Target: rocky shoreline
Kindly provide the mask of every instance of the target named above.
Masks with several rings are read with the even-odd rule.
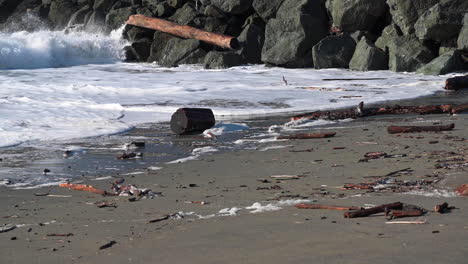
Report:
[[[197,40],[180,38],[161,32],[126,25],[124,36],[132,44],[125,48],[127,61],[156,62],[163,66],[171,67],[183,64],[202,64],[207,68],[223,68],[248,64],[262,64],[292,68],[346,68],[363,71],[372,70],[390,70],[398,72],[416,72],[435,75],[468,70],[468,2],[464,0],[307,0],[119,0],[0,0],[0,31],[33,30],[47,28],[58,30],[68,29],[109,32],[122,26],[130,15],[137,14],[165,19],[183,25],[188,25],[211,32],[237,37],[241,45],[237,50],[224,50]]]

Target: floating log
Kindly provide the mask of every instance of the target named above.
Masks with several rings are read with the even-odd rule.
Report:
[[[393,210],[398,210],[402,208],[403,204],[399,202],[395,202],[397,203],[386,204],[375,207],[355,211],[345,212],[344,215],[345,218],[350,218],[365,217],[370,215],[388,211]]]
[[[184,25],[180,25],[166,20],[155,18],[148,17],[141,15],[132,15],[126,22],[126,24],[137,26],[160,31],[184,38],[191,39],[196,39],[202,41],[225,48],[232,49],[236,49],[239,47],[239,43],[237,39],[233,37],[209,32],[205,31],[192,27]]]
[[[398,218],[409,217],[421,216],[425,213],[421,210],[415,209],[411,210],[391,210],[390,215],[390,219]]]
[[[338,210],[344,211],[357,210],[361,210],[361,208],[360,207],[350,206],[352,207],[338,206],[329,205],[315,204],[296,204],[295,207],[299,209],[319,209]]]
[[[465,88],[468,88],[468,75],[464,75],[466,76],[460,76],[449,78],[446,81],[445,89],[448,90],[457,90]]]
[[[332,137],[336,135],[336,132],[332,132],[330,133],[307,133],[290,135],[286,135],[278,136],[277,139],[312,139],[327,138]]]
[[[201,108],[180,108],[172,115],[170,125],[173,132],[179,135],[190,134],[199,134],[215,125],[215,118],[211,109]]]
[[[92,186],[91,185],[77,184],[64,183],[59,185],[60,187],[67,188],[74,190],[77,190],[90,192],[102,195],[109,195],[106,191],[99,189],[95,188]]]
[[[407,133],[426,132],[433,132],[448,131],[452,130],[456,126],[453,123],[449,125],[435,126],[388,126],[387,130],[389,134]]]

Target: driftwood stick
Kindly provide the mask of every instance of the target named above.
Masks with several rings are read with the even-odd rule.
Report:
[[[390,218],[392,219],[396,218],[409,217],[421,216],[425,213],[421,210],[415,209],[411,210],[391,210],[390,214]]]
[[[239,47],[239,43],[237,39],[233,37],[209,32],[205,31],[192,27],[184,25],[180,25],[166,20],[155,18],[148,17],[141,15],[132,15],[126,22],[126,24],[137,26],[160,31],[184,38],[191,39],[196,39],[202,41],[225,48],[231,49],[235,49]]]
[[[332,132],[330,133],[306,133],[302,134],[286,135],[278,136],[277,139],[312,139],[327,138],[332,137],[336,135],[336,132]]]
[[[92,186],[91,185],[77,184],[64,183],[59,185],[61,187],[68,188],[73,190],[77,190],[90,192],[102,195],[109,195],[106,191],[99,189],[95,188]]]
[[[424,132],[436,132],[453,130],[455,126],[453,123],[449,125],[435,126],[388,126],[387,130],[389,134],[407,133]]]
[[[455,114],[464,112],[468,112],[468,104],[462,104],[464,105],[459,105],[453,108],[452,109],[452,114]]]
[[[395,202],[397,203],[386,204],[375,207],[355,211],[345,212],[344,215],[345,218],[350,218],[365,217],[370,215],[379,213],[384,212],[395,209],[401,209],[403,205],[401,202]]]
[[[358,207],[352,206],[351,207],[339,206],[330,205],[316,204],[296,204],[295,207],[299,209],[320,209],[337,210],[346,211],[355,210],[359,210],[362,208]]]

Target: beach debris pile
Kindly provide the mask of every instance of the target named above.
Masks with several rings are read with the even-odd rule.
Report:
[[[139,188],[133,184],[129,184],[123,185],[124,180],[120,179],[112,183],[111,187],[112,191],[110,192],[100,189],[94,187],[90,185],[81,184],[63,183],[58,186],[70,189],[90,192],[98,194],[105,196],[132,196],[140,198],[138,199],[145,198],[154,198],[162,195],[162,192],[155,192],[150,189],[146,188]],[[111,206],[109,205],[103,205],[106,206]]]

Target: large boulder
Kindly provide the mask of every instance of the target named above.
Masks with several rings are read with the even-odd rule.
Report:
[[[204,67],[208,69],[218,69],[231,67],[238,66],[244,64],[245,64],[245,62],[242,56],[235,52],[231,51],[224,52],[210,51],[206,56],[204,60]]]
[[[123,25],[125,24],[125,23],[131,15],[136,14],[138,6],[133,6],[129,7],[122,8],[116,9],[114,9],[108,12],[105,19],[105,23],[108,30],[114,30],[119,28]]]
[[[392,47],[394,46],[395,40],[396,39],[403,35],[399,27],[394,24],[392,24],[384,28],[380,37],[376,40],[375,45],[379,48],[383,50],[387,50]]]
[[[355,51],[356,45],[355,41],[349,34],[345,33],[337,36],[331,36],[327,37],[322,40],[312,48],[312,54],[313,58],[314,68],[318,69],[327,68],[349,68],[349,63]]]
[[[154,12],[157,17],[166,17],[170,16],[174,13],[176,9],[171,6],[166,2],[163,2],[159,4],[154,8]]]
[[[253,0],[253,1],[252,5],[255,10],[260,16],[264,21],[268,21],[270,19],[275,17],[277,11],[285,0]]]
[[[458,71],[468,70],[468,63],[464,61],[462,56],[462,52],[458,50],[453,50],[442,55],[433,60],[429,63],[417,70],[418,73],[429,75],[440,75]]]
[[[459,49],[461,50],[468,51],[468,12],[464,17],[464,25],[458,37],[457,44]]]
[[[97,11],[106,12],[108,12],[111,8],[117,1],[118,0],[95,0],[94,2],[93,9]]]
[[[146,62],[150,54],[151,43],[151,39],[139,39],[131,44],[130,48],[126,48],[125,52],[126,54],[127,61],[132,61],[132,60],[140,62]],[[129,54],[133,54],[130,57]]]
[[[85,19],[85,30],[91,32],[99,32],[104,30],[106,17],[104,13],[101,11],[93,11],[89,16],[89,18]]]
[[[463,25],[463,18],[466,13],[468,13],[468,0],[442,0],[424,13],[418,20],[415,25],[415,32],[418,37],[423,40],[429,40],[438,41],[438,42],[451,39],[457,37]]]
[[[195,17],[197,16],[197,12],[191,3],[187,3],[181,8],[177,9],[177,10],[169,19],[174,22],[183,25],[187,25],[191,24]]]
[[[188,64],[200,62],[201,58],[197,61],[196,59],[188,60],[188,58],[191,58],[191,54],[196,52],[198,54],[197,50],[199,50],[201,45],[200,41],[192,39],[171,38],[167,43],[163,49],[161,59],[158,61],[161,66],[170,67],[174,67],[180,64]]]
[[[382,70],[388,70],[388,56],[385,51],[378,48],[370,41],[365,38],[367,37],[362,37],[356,47],[355,52],[349,64],[349,68],[353,70],[365,71]]]
[[[242,14],[246,11],[251,8],[252,4],[252,0],[212,0],[211,2],[212,4],[220,9],[225,12],[233,14]]]
[[[305,67],[312,66],[311,48],[328,34],[328,27],[326,11],[322,0],[286,0],[281,6],[277,13],[276,18],[269,20],[266,26],[265,37],[265,43],[262,50],[262,61],[269,64],[278,65],[288,67]]]
[[[353,32],[359,30],[372,30],[376,25],[377,20],[384,15],[387,7],[385,0],[327,0],[326,4],[327,8],[333,19],[333,25],[341,29],[346,32]]]
[[[75,25],[83,24],[85,23],[85,19],[86,15],[93,9],[88,5],[86,5],[80,9],[73,14],[70,18],[67,25],[69,27]]]
[[[130,42],[134,42],[141,39],[152,39],[153,36],[155,31],[150,29],[128,25],[127,25],[125,29],[123,34],[125,39],[129,40]]]
[[[50,10],[48,16],[49,20],[54,24],[56,29],[61,29],[67,26],[71,16],[78,10],[78,6],[68,0],[53,0],[50,6]]]
[[[175,38],[175,37],[169,34],[163,32],[157,31],[155,31],[153,37],[152,45],[151,46],[150,51],[150,55],[147,60],[149,62],[159,62],[162,58],[164,54],[163,53],[164,50],[166,46],[170,39]]]
[[[16,8],[20,2],[21,1],[15,0],[0,0],[0,24],[6,21],[7,19],[13,12]]]
[[[261,51],[264,43],[265,37],[265,33],[264,29],[254,24],[248,24],[244,29],[237,39],[239,41],[241,48],[236,52],[241,55],[246,63],[257,64],[261,63]]]
[[[418,39],[413,33],[412,35],[404,36],[397,37],[390,40],[386,47],[388,48],[389,54],[389,69],[396,72],[414,72],[419,68],[433,60],[435,56],[431,50],[425,46],[423,42]]]
[[[387,0],[387,4],[389,5],[390,14],[391,12],[393,22],[400,28],[402,32],[406,35],[414,33],[414,25],[420,16],[430,8],[441,1],[439,0]]]

